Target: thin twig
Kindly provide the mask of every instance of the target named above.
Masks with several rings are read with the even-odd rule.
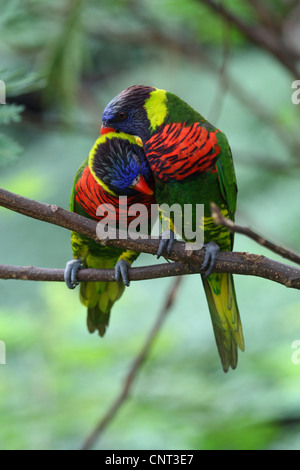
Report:
[[[142,365],[149,354],[151,348],[170,310],[174,303],[175,298],[182,280],[182,277],[177,277],[171,288],[164,304],[147,338],[139,353],[134,360],[125,379],[123,387],[117,397],[93,431],[84,442],[80,450],[87,450],[91,448],[97,439],[98,440],[128,397],[135,379]]]
[[[253,240],[262,246],[279,255],[286,259],[287,259],[300,265],[300,255],[297,254],[270,241],[263,237],[259,234],[248,227],[242,226],[236,224],[231,220],[224,217],[221,213],[218,207],[215,203],[211,203],[211,207],[212,215],[217,225],[221,225],[227,228],[232,232],[242,234]]]
[[[230,60],[231,47],[230,36],[230,32],[228,24],[222,23],[222,62],[220,68],[218,72],[218,80],[217,91],[213,101],[209,115],[209,121],[216,123],[221,114],[222,108],[224,105],[225,98],[229,88],[229,78],[227,73],[229,58]]]

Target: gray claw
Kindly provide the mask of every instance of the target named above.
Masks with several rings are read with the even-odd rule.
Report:
[[[220,247],[214,242],[210,242],[204,245],[205,252],[205,255],[203,263],[201,267],[201,271],[206,269],[205,276],[206,277],[208,277],[212,272],[215,266],[216,262],[217,256],[220,250]]]
[[[163,253],[166,248],[167,251],[167,255],[169,256],[171,252],[175,238],[174,232],[171,230],[167,230],[162,233],[162,234],[157,253],[157,258],[158,260]]]
[[[124,285],[128,286],[130,285],[129,274],[130,265],[127,261],[123,260],[120,260],[116,263],[115,268],[115,278],[117,282],[123,282]]]
[[[66,267],[64,273],[64,279],[66,284],[69,289],[75,289],[76,287],[79,283],[77,279],[77,275],[79,270],[83,268],[83,264],[81,260],[79,259],[74,259],[72,260],[67,262]]]

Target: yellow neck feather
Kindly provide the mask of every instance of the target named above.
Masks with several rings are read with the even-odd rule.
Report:
[[[150,93],[150,97],[145,101],[145,107],[150,124],[151,131],[153,131],[163,123],[167,114],[167,108],[166,101],[167,103],[166,91],[161,89],[156,89]]]

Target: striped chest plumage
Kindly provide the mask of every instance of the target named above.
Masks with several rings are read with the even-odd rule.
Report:
[[[159,127],[146,143],[145,148],[146,156],[156,181],[156,196],[158,204],[167,203],[170,207],[175,203],[180,205],[183,214],[187,204],[192,206],[192,219],[189,221],[184,218],[183,228],[184,232],[189,227],[196,227],[200,230],[205,230],[205,242],[213,240],[220,244],[221,249],[230,249],[231,239],[228,230],[217,227],[211,217],[210,208],[210,202],[213,201],[218,204],[223,214],[228,215],[225,201],[221,193],[219,182],[217,166],[216,164],[222,153],[218,138],[222,135],[219,130],[203,123],[196,122],[188,125],[179,123],[166,124]],[[196,206],[204,204],[204,217],[199,219]],[[179,231],[175,221],[171,215],[174,225],[174,231]]]
[[[136,196],[120,197],[109,193],[96,181],[90,171],[88,165],[83,171],[81,176],[76,184],[75,191],[75,204],[74,211],[79,213],[83,210],[89,217],[100,222],[105,217],[106,221],[112,220],[116,221],[117,225],[122,224],[122,226],[127,225],[137,216],[129,212],[132,205],[137,203],[142,204],[146,207],[145,217],[150,220],[151,212],[151,204],[155,204],[155,197],[141,194],[137,194]],[[139,219],[142,223],[145,220]],[[99,210],[99,206],[101,206],[101,210]]]
[[[220,151],[216,134],[221,131],[216,130],[210,131],[199,123],[188,125],[177,123],[161,125],[152,136],[148,140],[145,145],[145,152],[152,171],[156,180],[165,183],[169,181],[180,181],[192,175],[202,173],[214,169],[215,163]]]

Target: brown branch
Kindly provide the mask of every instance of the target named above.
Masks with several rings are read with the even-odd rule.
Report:
[[[111,239],[100,239],[97,234],[97,222],[65,210],[55,205],[49,205],[25,198],[0,188],[0,205],[9,209],[27,216],[71,230],[86,236],[91,239],[100,244],[117,247],[125,250],[128,249],[138,252],[142,252],[156,255],[159,242],[157,238],[151,238],[136,240],[131,238]],[[300,269],[277,262],[263,256],[259,256],[254,254],[233,252],[219,252],[215,267],[213,272],[224,272],[261,277],[284,285],[291,288],[300,289]],[[169,258],[172,261],[189,265],[189,270],[191,267],[195,268],[195,272],[199,272],[204,258],[204,249],[196,251],[190,250],[186,250],[185,243],[176,241],[173,246],[172,252]],[[177,268],[170,265],[170,271]],[[145,273],[148,268],[143,268]],[[166,266],[161,269],[165,270]]]
[[[56,269],[27,266],[20,266],[0,265],[0,279],[5,280],[41,281],[54,282],[64,282],[64,269]],[[164,263],[155,265],[131,268],[129,273],[130,281],[134,281],[154,279],[199,273],[199,269],[189,265],[176,262]],[[88,268],[79,271],[77,277],[79,282],[115,282],[115,273],[113,269],[94,269]]]
[[[181,277],[177,277],[171,288],[164,304],[145,342],[136,358],[134,360],[125,379],[123,387],[118,396],[109,408],[103,417],[96,426],[92,433],[88,437],[82,445],[81,450],[87,450],[91,448],[95,442],[105,430],[120,408],[124,403],[128,397],[135,379],[141,367],[148,355],[162,325],[173,304],[179,288],[182,279]]]
[[[221,225],[227,228],[232,232],[242,234],[253,240],[262,246],[279,255],[286,259],[287,259],[300,265],[300,255],[299,255],[276,244],[270,241],[263,237],[259,234],[248,227],[242,226],[236,224],[231,220],[224,217],[221,213],[219,209],[215,203],[211,203],[211,207],[212,215],[217,225]]]

